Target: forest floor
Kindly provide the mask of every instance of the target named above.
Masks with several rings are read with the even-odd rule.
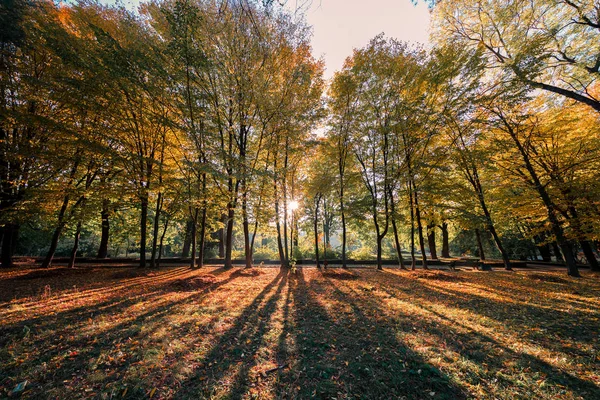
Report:
[[[392,268],[379,273],[372,269],[330,269],[324,272],[311,267],[287,273],[273,268],[247,270],[207,267],[193,271],[186,267],[145,270],[130,268],[54,268],[43,270],[33,268],[0,271],[0,397],[75,399],[213,398],[442,399],[478,398],[487,399],[535,398],[540,399],[600,398],[600,276],[586,272],[581,279],[568,278],[564,272],[401,271]]]

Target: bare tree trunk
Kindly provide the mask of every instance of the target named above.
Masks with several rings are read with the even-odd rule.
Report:
[[[233,268],[232,255],[233,238],[234,218],[235,214],[234,213],[233,203],[229,203],[228,206],[228,212],[226,229],[225,246],[225,253],[224,268]]]
[[[286,268],[287,266],[285,263],[285,257],[281,235],[280,212],[280,206],[279,208],[280,203],[279,199],[278,190],[277,180],[275,178],[273,182],[274,184],[275,211],[276,226],[277,234],[277,243],[279,256],[280,260],[280,268]],[[276,159],[275,157],[274,166],[275,171],[277,167]]]
[[[140,261],[139,268],[146,268],[146,250],[147,228],[148,204],[148,198],[147,193],[141,198],[141,208],[140,231]]]
[[[393,217],[392,222],[393,231],[396,249],[398,259],[399,263],[399,267],[405,271],[406,267],[403,260],[402,255],[397,228],[395,219]]]
[[[315,210],[314,221],[313,219],[314,224],[315,248],[315,254],[316,264],[317,268],[320,268],[319,253],[318,227],[318,217],[320,200],[320,196],[319,196],[314,200],[316,200],[315,205]]]
[[[422,265],[423,269],[427,270],[428,269],[426,253],[425,252],[425,247],[424,240],[423,229],[418,201],[418,197],[417,190],[415,186],[413,181],[412,183],[413,187],[413,191],[415,210],[417,224],[419,239],[420,248],[422,256]]]
[[[344,204],[343,197],[343,190],[342,188],[342,193],[340,197],[340,208],[342,227],[342,267],[343,269],[347,269],[346,253],[347,233]]]
[[[247,212],[247,194],[245,186],[245,183],[243,183],[242,188],[242,210],[243,226],[244,240],[245,262],[245,268],[252,268],[252,251],[251,247],[250,238],[249,224]]]
[[[442,234],[442,257],[447,258],[451,257],[450,256],[449,249],[449,241],[448,224],[444,221],[441,226]]]
[[[153,224],[153,234],[152,243],[151,256],[150,267],[155,269],[156,265],[156,259],[158,247],[159,234],[158,233],[159,229],[160,215],[162,207],[163,198],[162,192],[159,192],[157,198],[157,202],[156,206],[154,219]]]
[[[200,230],[198,240],[199,241],[198,246],[198,255],[197,266],[198,268],[203,267],[204,260],[205,244],[206,231],[206,227],[207,209],[205,203],[201,211],[200,224]]]
[[[15,246],[17,242],[19,229],[19,224],[7,223],[3,229],[2,247],[1,262],[2,260],[1,266],[4,268],[8,268],[13,266],[13,262],[12,258]]]
[[[197,225],[199,209],[196,206],[193,210],[193,213],[191,209],[189,210],[192,215],[191,222],[192,220],[191,239],[191,251],[190,268],[196,268],[197,246]]]
[[[414,204],[412,192],[412,184],[408,181],[409,202],[410,210],[411,234],[411,241],[410,239],[411,245],[411,270],[415,271],[416,267],[415,242],[414,216]]]
[[[556,242],[552,242],[552,248],[556,261],[556,262],[563,263],[564,263],[564,259],[561,252],[559,247],[557,243]]]
[[[182,258],[186,258],[189,257],[190,253],[191,239],[191,234],[193,223],[193,222],[190,216],[186,222],[184,240],[182,250],[182,255],[181,253]]]
[[[65,225],[65,216],[69,201],[69,195],[66,195],[63,200],[63,201],[58,217],[58,223],[54,231],[53,235],[51,239],[50,247],[41,265],[41,268],[47,268],[51,265],[55,252],[57,248],[58,241],[63,230]]]
[[[103,199],[102,203],[101,216],[101,238],[100,245],[98,251],[97,258],[102,259],[107,258],[108,254],[108,247],[110,230],[109,215],[109,209],[110,201],[107,199]]]
[[[221,218],[222,226],[219,230],[219,258],[223,258],[224,260],[225,254],[225,248],[224,244],[225,234],[225,229],[227,218],[226,214],[222,214]]]
[[[73,268],[75,265],[76,257],[79,245],[80,237],[82,226],[82,225],[81,221],[78,221],[75,234],[74,243],[71,254],[70,260],[68,266],[68,268]]]
[[[588,240],[582,240],[579,242],[580,244],[583,252],[590,266],[591,271],[600,271],[600,267],[593,251],[591,244]]]
[[[436,242],[435,231],[435,224],[432,223],[427,225],[427,232],[428,246],[430,251],[431,257],[431,259],[436,260],[437,260]]]
[[[479,255],[480,260],[483,261],[486,259],[485,256],[483,245],[480,232],[479,229],[475,229],[475,233],[478,247]]]
[[[158,257],[156,267],[159,268],[162,260],[164,238],[165,238],[169,222],[169,217],[167,217],[164,224],[162,233],[160,239],[159,244]]]

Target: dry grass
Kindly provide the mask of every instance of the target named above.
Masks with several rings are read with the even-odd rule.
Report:
[[[440,272],[353,269],[349,271],[305,269],[292,274],[275,269],[241,270],[172,268],[156,271],[99,268],[91,270],[20,270],[0,272],[0,397],[7,396],[17,383],[28,380],[23,398],[313,398],[505,398],[600,398],[600,281],[596,275],[574,280],[558,273]]]

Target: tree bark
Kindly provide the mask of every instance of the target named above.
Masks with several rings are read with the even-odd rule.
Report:
[[[250,234],[248,217],[247,210],[247,194],[244,182],[242,189],[243,196],[242,203],[242,213],[243,223],[244,243],[245,265],[245,268],[252,268],[252,252],[250,240]]]
[[[51,239],[50,247],[41,265],[41,268],[47,268],[51,265],[58,243],[60,236],[65,225],[65,216],[69,201],[69,195],[66,195],[63,200],[59,213],[58,218],[58,223],[55,229]]]
[[[198,246],[198,255],[197,266],[198,268],[203,267],[205,247],[206,226],[207,210],[205,203],[201,211],[200,224],[200,230],[198,240],[199,241]]]
[[[579,243],[586,258],[590,267],[591,271],[600,271],[600,267],[593,251],[593,249],[591,243],[587,240],[581,240]]]
[[[427,232],[428,246],[430,251],[431,257],[431,259],[436,260],[437,260],[436,242],[435,233],[435,224],[432,223],[427,225]]]
[[[163,228],[163,231],[160,238],[158,256],[157,264],[157,268],[161,267],[160,266],[160,263],[162,259],[163,251],[164,238],[165,238],[167,230],[169,223],[169,219],[168,217],[165,221]]]
[[[2,244],[1,259],[1,268],[8,268],[13,266],[13,254],[15,246],[17,242],[19,229],[19,224],[9,223],[4,225],[3,230]]]
[[[68,268],[73,268],[75,265],[77,252],[78,250],[82,225],[81,221],[78,221],[75,234],[74,243],[71,254],[70,260],[68,266]]]
[[[156,260],[158,248],[160,215],[162,207],[162,192],[158,192],[157,201],[154,218],[153,225],[153,232],[152,243],[151,256],[150,267],[155,269],[156,265]]]
[[[443,222],[440,228],[441,228],[442,234],[442,257],[446,258],[450,258],[449,247],[449,239],[448,226],[447,222]]]
[[[193,221],[190,217],[186,222],[185,230],[184,239],[181,256],[182,258],[186,258],[190,256],[191,237],[191,233],[193,225]]]
[[[315,212],[313,222],[315,245],[315,256],[316,264],[317,268],[320,268],[319,251],[318,229],[318,217],[320,200],[320,196],[319,196],[314,200],[316,200],[315,205]]]
[[[199,211],[198,207],[194,207],[193,212],[190,210],[191,216],[192,214],[191,220],[192,224],[191,235],[191,249],[190,268],[192,269],[196,268],[197,250],[197,229],[198,215]]]
[[[347,270],[346,251],[347,236],[346,223],[344,206],[343,195],[343,190],[342,188],[340,199],[340,208],[342,227],[342,268]]]
[[[481,261],[483,261],[486,259],[483,245],[480,232],[479,229],[475,229],[476,241],[477,241],[478,249],[479,254],[478,255]]]
[[[141,203],[140,233],[140,259],[139,268],[146,268],[146,251],[147,229],[148,205],[148,198],[147,193],[142,196]]]
[[[97,258],[102,259],[107,258],[108,254],[108,247],[110,230],[109,213],[109,209],[110,201],[107,199],[103,199],[102,203],[101,216],[101,238],[100,245],[98,251]]]
[[[418,231],[420,248],[422,256],[422,265],[423,269],[427,270],[428,268],[424,242],[423,227],[421,219],[420,210],[418,202],[418,194],[413,180],[412,184],[413,186],[413,192],[416,218]]]
[[[556,242],[552,242],[552,248],[556,261],[556,262],[563,263],[564,263],[564,259],[561,252],[559,247],[557,243]]]
[[[414,204],[412,192],[412,185],[409,180],[408,182],[409,202],[410,210],[411,232],[411,236],[410,240],[411,244],[411,270],[415,271],[416,267],[415,242],[414,216]]]
[[[225,246],[225,253],[224,268],[233,268],[232,255],[233,236],[234,220],[234,215],[235,217],[234,211],[233,204],[229,203],[228,206],[228,212],[226,229]]]
[[[402,256],[401,248],[400,244],[399,239],[395,218],[392,218],[392,224],[394,236],[396,250],[399,263],[399,267],[404,270],[406,269]]]

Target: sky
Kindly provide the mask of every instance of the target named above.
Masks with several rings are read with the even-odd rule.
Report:
[[[331,78],[334,72],[342,68],[345,58],[351,55],[354,48],[360,48],[366,46],[371,38],[382,32],[387,36],[413,43],[428,43],[429,21],[429,11],[424,1],[419,1],[416,6],[409,0],[275,0],[281,3],[285,2],[285,7],[291,10],[297,9],[296,5],[301,5],[300,9],[304,11],[308,23],[313,26],[313,33],[312,44],[315,57],[323,57],[326,65],[325,78]],[[139,0],[120,0],[124,5],[132,9],[137,7]],[[106,3],[114,3],[116,0],[100,0]]]
[[[429,35],[429,25],[430,15],[427,7],[422,0],[416,6],[409,0],[312,0],[311,4],[304,7],[308,23],[313,26],[313,35],[312,44],[315,57],[323,56],[326,64],[325,77],[329,78],[342,67],[345,59],[352,54],[352,49],[366,46],[371,38],[383,32],[386,36],[409,42],[427,44]],[[293,8],[296,3],[303,0],[287,0],[287,7]]]

